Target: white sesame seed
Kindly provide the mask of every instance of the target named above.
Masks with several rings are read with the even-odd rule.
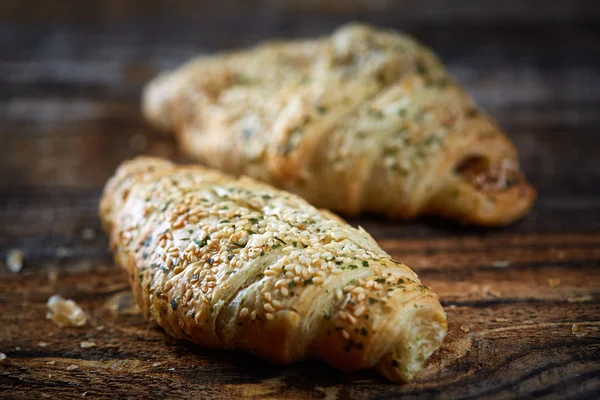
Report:
[[[284,286],[285,287],[281,287],[280,290],[281,294],[286,297],[290,294],[289,293],[288,289]]]
[[[240,318],[242,318],[242,319],[248,316],[249,312],[248,308],[245,308],[245,307],[240,310]]]
[[[275,284],[274,286],[277,288],[286,284],[287,282],[287,280],[283,279],[279,279]]]
[[[273,300],[272,305],[273,303],[273,305],[276,309],[280,309],[284,307],[283,306],[281,302],[277,300]]]
[[[345,311],[342,310],[338,312],[338,317],[342,320],[343,320],[347,319],[348,315],[349,314]]]
[[[272,320],[274,317],[275,316],[271,313],[266,313],[265,317],[266,317],[267,320]]]
[[[352,324],[356,324],[356,319],[352,314],[348,313],[347,316],[348,321]]]
[[[263,306],[263,308],[266,310],[264,311],[271,312],[275,312],[275,308],[269,303],[265,303]]]
[[[356,308],[353,313],[355,317],[359,317],[364,312],[365,308],[364,306],[359,306],[361,307]]]
[[[344,329],[340,331],[342,332],[341,333],[344,339],[349,340],[350,338],[350,334]]]

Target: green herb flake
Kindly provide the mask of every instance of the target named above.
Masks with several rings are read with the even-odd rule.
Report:
[[[378,300],[372,297],[369,297],[368,300],[369,300],[369,304],[373,304],[378,302]]]
[[[379,283],[385,283],[386,281],[386,279],[384,278],[376,278],[375,281]]]
[[[170,303],[171,307],[174,311],[177,310],[178,306],[178,304],[176,300],[174,298]]]
[[[312,284],[313,284],[313,279],[311,276],[311,278],[304,280],[304,285],[306,286]]]
[[[369,265],[368,261],[362,261],[363,268],[364,267],[368,267]]]
[[[287,245],[287,243],[281,239],[276,236],[274,236],[274,240],[275,239],[280,242],[284,244],[285,245]]]
[[[288,287],[291,288],[296,286],[295,280],[294,282],[293,280],[289,282]]]

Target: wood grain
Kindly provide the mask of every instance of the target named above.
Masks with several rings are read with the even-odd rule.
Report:
[[[510,398],[599,398],[600,392],[600,144],[597,133],[600,129],[600,7],[595,0],[482,2],[474,0],[332,1],[178,1],[30,2],[10,0],[0,3],[0,349],[10,360],[0,365],[0,398],[112,398],[397,398],[505,399]],[[523,168],[541,196],[532,213],[516,225],[497,230],[483,230],[429,218],[408,222],[389,221],[369,214],[349,221],[370,231],[386,251],[414,268],[424,283],[438,292],[449,316],[450,332],[444,345],[414,382],[401,387],[385,381],[371,370],[347,375],[312,360],[284,368],[244,354],[208,350],[171,340],[130,310],[127,276],[114,265],[97,216],[97,203],[103,184],[121,161],[142,153],[184,161],[171,137],[152,130],[142,121],[138,106],[141,86],[158,71],[172,68],[199,53],[249,45],[265,38],[322,35],[345,21],[357,19],[404,30],[431,46],[483,107],[496,118],[520,150]],[[86,327],[61,329],[46,319],[46,300],[57,293],[77,301],[91,317]],[[26,267],[18,274],[9,273],[5,261],[9,249],[21,249]],[[97,346],[83,350],[81,341],[93,341]],[[108,309],[117,299],[121,308],[115,312]]]

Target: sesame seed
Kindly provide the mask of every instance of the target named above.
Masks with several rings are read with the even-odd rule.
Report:
[[[349,340],[350,338],[350,334],[344,329],[340,331],[342,332],[341,333],[343,337],[345,340]]]
[[[263,306],[264,310],[268,312],[275,312],[275,308],[270,304],[272,303],[265,303]]]
[[[249,313],[249,312],[248,308],[242,308],[240,311],[240,318],[242,318],[242,319],[247,317]]]
[[[347,316],[348,321],[352,324],[356,324],[356,319],[352,314],[348,313]]]
[[[265,316],[267,320],[272,320],[274,317],[275,316],[271,313],[266,313]]]
[[[355,317],[359,317],[364,312],[365,308],[364,306],[359,306],[361,307],[356,308],[353,313]]]
[[[273,300],[272,305],[273,303],[273,305],[276,309],[280,309],[284,307],[283,306],[281,302],[277,300]]]
[[[270,292],[266,292],[264,295],[265,301],[266,299],[269,303],[270,302],[272,301],[272,297]]]
[[[254,321],[256,318],[256,311],[252,311],[250,314],[250,320]]]
[[[338,317],[343,320],[346,320],[348,316],[348,313],[345,311],[342,310],[338,312]]]
[[[290,294],[289,293],[288,289],[284,286],[285,287],[281,287],[280,290],[281,294],[286,297]]]
[[[281,286],[285,286],[287,284],[287,280],[283,279],[279,279],[275,284],[274,286],[277,288]]]

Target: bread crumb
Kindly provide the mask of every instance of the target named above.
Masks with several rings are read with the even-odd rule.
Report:
[[[72,371],[78,369],[78,366],[73,364],[69,366],[65,369],[68,371]]]
[[[156,367],[160,366],[160,363],[156,362],[157,363],[153,363],[152,366],[152,367]]]
[[[92,348],[92,347],[96,347],[96,343],[95,342],[87,341],[83,341],[80,343],[80,347],[83,349]]]
[[[47,345],[47,343],[45,342],[39,342],[38,345],[40,347],[46,347]]]
[[[461,331],[462,331],[466,333],[470,332],[470,327],[466,325],[463,325],[460,327]]]
[[[568,302],[573,303],[590,301],[592,300],[592,296],[588,295],[581,295],[583,296],[578,296],[567,298]]]
[[[557,278],[548,278],[548,283],[550,287],[551,288],[555,288],[559,286],[561,282],[561,280]]]
[[[23,266],[23,258],[24,260],[23,254],[20,250],[14,249],[9,251],[6,258],[6,262],[9,270],[13,273],[18,273],[22,270]]]
[[[63,258],[71,256],[73,253],[74,252],[70,249],[65,247],[58,247],[55,252],[55,255],[60,258]]]
[[[572,325],[572,329],[571,330],[574,335],[578,337],[585,337],[589,333],[588,330],[582,327],[578,324],[577,323]]]
[[[4,353],[0,353],[0,365],[7,365],[11,364],[11,362],[9,358]]]
[[[73,300],[65,299],[58,295],[52,295],[47,302],[47,306],[51,313],[50,318],[54,323],[60,327],[72,326],[81,327],[87,323],[87,316],[85,313]]]
[[[46,363],[48,365],[54,365],[57,363],[55,362],[57,361],[53,360]]]
[[[506,268],[510,266],[510,261],[506,260],[496,260],[492,262],[492,267],[497,268]]]
[[[84,228],[81,233],[82,238],[87,241],[91,241],[95,239],[96,235],[96,233],[94,229],[90,228]]]

